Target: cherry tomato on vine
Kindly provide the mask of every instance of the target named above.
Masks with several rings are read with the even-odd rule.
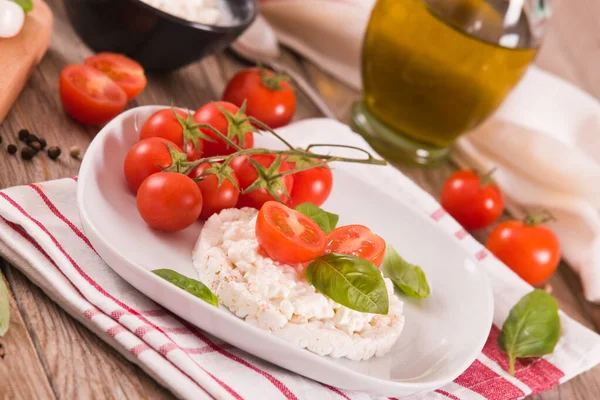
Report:
[[[171,141],[181,148],[184,148],[184,142],[186,142],[185,149],[189,161],[199,160],[202,157],[204,141],[200,138],[198,138],[196,147],[191,139],[192,136],[198,136],[200,132],[191,128],[193,121],[188,121],[188,115],[182,110],[163,109],[153,114],[143,125],[140,131],[140,140],[152,137],[160,137]],[[183,123],[176,117],[175,112],[183,119]]]
[[[375,234],[367,227],[360,225],[347,225],[335,229],[327,235],[325,253],[337,253],[353,255],[371,261],[375,266],[379,267],[383,260],[386,248],[386,242],[379,236]]]
[[[102,124],[112,119],[122,112],[127,102],[127,96],[124,90],[120,87],[105,74],[91,67],[84,65],[69,65],[62,70],[59,81],[59,88],[61,100],[66,113],[75,119],[86,124]]]
[[[235,105],[228,102],[220,101],[209,103],[199,108],[194,115],[194,119],[196,123],[202,123],[210,125],[237,145],[245,149],[253,147],[254,143],[253,131],[256,129],[248,122],[245,113]],[[200,128],[202,133],[212,139],[212,141],[204,140],[204,156],[207,157],[221,155],[227,155],[236,152],[236,149],[230,146],[218,135],[208,128]],[[227,115],[223,114],[223,109]]]
[[[331,193],[333,182],[333,177],[329,166],[323,165],[306,170],[294,173],[294,185],[290,196],[292,208],[306,202],[310,202],[320,207],[327,199]]]
[[[239,180],[233,171],[228,172],[235,183],[235,185],[228,179],[223,176],[221,184],[219,187],[219,176],[215,174],[204,175],[202,180],[196,183],[202,192],[203,200],[203,204],[202,211],[200,215],[200,219],[207,219],[214,214],[226,209],[235,207],[239,198],[239,191],[236,186],[239,188]],[[210,164],[206,163],[200,165],[189,174],[190,178],[197,178],[201,176],[204,171],[212,169]]]
[[[256,181],[259,176],[255,167],[249,160],[247,156],[241,156],[233,159],[230,165],[239,180],[240,186],[240,190],[243,191],[249,187]],[[278,200],[264,188],[260,188],[241,195],[238,202],[238,207],[250,207],[259,209],[268,201]],[[272,183],[273,188],[285,203],[289,202],[289,198],[282,189],[285,187],[288,194],[292,191],[294,180],[293,175],[285,175]],[[275,154],[261,154],[259,155],[252,155],[251,158],[266,170],[270,168],[277,158]],[[275,171],[270,172],[271,176],[291,169],[290,164],[282,160],[279,168]]]
[[[556,269],[560,261],[560,245],[558,239],[551,230],[544,226],[538,225],[535,218],[529,217],[524,222],[518,221],[508,221],[498,224],[491,233],[487,241],[486,246],[495,256],[509,267],[523,279],[532,285],[538,285],[550,277]]]
[[[450,176],[444,184],[441,194],[441,203],[444,209],[463,226],[466,230],[473,230],[485,228],[492,225],[502,215],[504,208],[504,198],[500,189],[493,183],[489,182],[489,175],[482,178],[474,172],[470,170],[460,170]]]
[[[105,52],[87,58],[83,63],[98,70],[105,74],[124,90],[127,95],[128,101],[134,98],[146,87],[147,81],[143,67],[135,61],[121,54]]]
[[[285,75],[276,73],[270,70],[257,68],[250,68],[238,72],[227,85],[223,95],[223,100],[241,107],[243,103],[247,101],[246,114],[259,120],[274,129],[289,124],[295,112],[296,102],[295,94]]]
[[[131,190],[136,193],[144,180],[151,175],[162,171],[162,168],[169,168],[173,163],[173,158],[168,146],[170,143],[176,151],[182,151],[176,144],[165,139],[153,137],[141,141],[134,145],[129,151],[126,156],[124,164],[124,172],[127,183]]]
[[[159,172],[148,177],[139,188],[137,196],[137,205],[140,215],[149,226],[160,231],[173,232],[187,228],[198,219],[202,209],[203,201],[201,191],[196,183],[188,176],[175,172]]]
[[[311,219],[303,214],[275,201],[267,201],[260,209],[257,219],[255,231],[259,245],[268,256],[280,262],[288,264],[297,264],[313,260],[323,253],[326,242],[325,235],[320,227]]]

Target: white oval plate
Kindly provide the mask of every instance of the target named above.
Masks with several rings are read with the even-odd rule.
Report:
[[[164,234],[149,229],[137,212],[135,199],[126,186],[122,168],[126,153],[138,139],[137,127],[154,112],[165,107],[147,106],[127,111],[105,126],[92,142],[81,165],[77,197],[81,219],[86,235],[102,258],[129,283],[164,307],[208,332],[254,355],[297,373],[332,386],[390,396],[403,396],[436,389],[453,380],[473,362],[481,350],[489,333],[493,314],[493,298],[487,279],[474,260],[458,243],[454,237],[440,230],[429,218],[366,182],[364,177],[377,172],[379,167],[344,164],[337,164],[334,170],[334,189],[324,208],[340,215],[340,225],[351,223],[365,224],[388,241],[403,257],[423,267],[433,291],[429,299],[416,301],[404,297],[406,325],[399,339],[388,356],[359,362],[320,356],[292,345],[239,319],[222,306],[218,310],[149,272],[158,268],[170,268],[197,280],[190,253],[201,231],[200,223],[176,234]],[[277,148],[281,145],[270,135],[256,136],[256,146]],[[368,174],[355,173],[356,168],[367,168]]]

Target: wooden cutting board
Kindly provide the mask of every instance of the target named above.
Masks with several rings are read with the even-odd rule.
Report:
[[[31,73],[42,59],[49,46],[53,22],[53,15],[48,6],[41,0],[34,0],[34,9],[26,16],[24,26],[17,36],[10,38],[0,38],[0,125],[5,118],[27,81]]]

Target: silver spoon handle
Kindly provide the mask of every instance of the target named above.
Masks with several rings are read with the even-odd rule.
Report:
[[[300,75],[290,69],[286,69],[282,64],[272,60],[264,60],[263,63],[266,64],[275,71],[285,73],[291,77],[292,79],[300,89],[313,103],[325,117],[333,119],[338,119],[317,91]]]

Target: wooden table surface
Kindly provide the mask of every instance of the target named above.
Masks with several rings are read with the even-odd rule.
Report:
[[[4,263],[2,270],[11,290],[11,326],[6,336],[0,339],[6,355],[0,361],[0,399],[139,398],[165,399],[173,396],[62,310],[15,268]],[[7,155],[5,148],[8,143],[16,143],[17,130],[25,128],[46,138],[49,145],[58,144],[65,150],[74,145],[84,150],[97,132],[97,128],[83,126],[64,116],[57,90],[58,75],[66,64],[79,63],[91,53],[76,36],[67,19],[62,0],[48,0],[55,14],[55,24],[51,47],[0,129],[0,134],[4,139],[0,153],[0,188],[75,175],[81,163],[65,154],[56,163],[42,155],[29,162]],[[597,18],[600,13],[600,4],[595,0],[559,0],[550,29],[537,61],[538,65],[567,79],[595,96],[600,98],[600,76],[597,63],[600,59],[600,24]],[[227,52],[206,59],[167,76],[150,76],[148,88],[130,106],[157,104],[176,104],[193,108],[219,98],[228,79],[245,64]],[[564,263],[549,281],[554,295],[565,312],[589,328],[600,331],[600,307],[584,300],[578,277]],[[342,121],[348,122],[350,104],[358,95],[294,54],[284,53],[284,59],[287,65],[303,75],[317,88]],[[568,399],[581,400],[597,398],[600,391],[600,366],[553,390],[533,397],[537,399]],[[455,165],[447,163],[435,169],[401,168],[403,172],[436,197],[445,178],[455,170]],[[319,112],[303,95],[299,95],[296,120],[320,116]],[[487,235],[484,231],[477,237],[483,241]]]

